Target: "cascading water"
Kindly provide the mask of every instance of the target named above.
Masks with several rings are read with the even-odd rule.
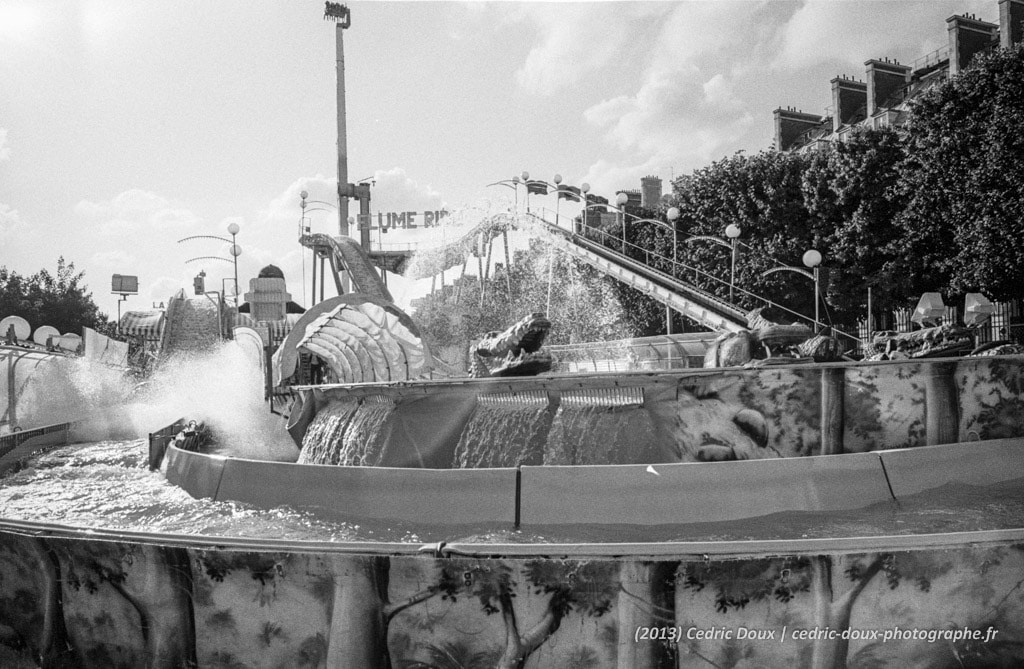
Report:
[[[496,393],[479,396],[475,411],[463,431],[456,449],[452,467],[459,468],[514,467],[520,465],[539,465],[543,463],[544,446],[552,420],[547,394],[538,390],[512,394]]]
[[[304,438],[300,462],[307,464],[325,464],[349,466],[380,466],[384,461],[387,442],[387,420],[395,405],[391,399],[383,396],[372,396],[359,400],[333,402],[317,413]]]
[[[303,444],[298,461],[301,464],[321,464],[338,465],[341,456],[344,433],[360,404],[358,400],[333,402],[320,411],[310,425],[303,438]]]
[[[592,465],[658,462],[665,461],[650,417],[642,406],[642,397],[636,389],[626,388],[602,391],[573,391],[564,394],[550,430],[544,455],[544,465]]]

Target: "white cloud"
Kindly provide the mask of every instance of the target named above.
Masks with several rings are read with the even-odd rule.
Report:
[[[907,64],[948,43],[945,18],[955,14],[975,13],[997,22],[996,3],[989,0],[957,0],[953,2],[930,0],[891,2],[837,2],[833,0],[806,0],[792,16],[781,35],[781,44],[774,63],[776,67],[808,67],[819,63],[824,59],[842,62],[852,67],[848,74],[860,75],[865,61],[874,58],[893,57]]]
[[[202,220],[188,209],[173,206],[171,202],[159,194],[139,189],[131,189],[121,193],[109,200],[95,202],[88,200],[81,200],[75,207],[75,213],[99,226],[100,233],[111,235],[121,235],[153,229],[160,230],[183,230],[196,226]]]
[[[90,264],[99,265],[105,268],[122,270],[133,267],[137,261],[136,257],[129,253],[119,250],[112,250],[95,253],[90,257]]]
[[[7,144],[8,130],[4,128],[0,128],[0,161],[10,160],[11,150]]]
[[[16,237],[24,235],[29,231],[29,226],[21,217],[18,211],[12,208],[7,204],[0,202],[0,240],[13,239]]]
[[[313,177],[301,177],[292,182],[289,186],[269,203],[268,208],[260,213],[263,219],[280,222],[285,221],[297,222],[300,215],[301,192],[306,191],[308,195],[308,201],[319,201],[326,202],[333,206],[337,204],[337,179],[318,174]]]
[[[428,184],[421,184],[408,176],[403,168],[396,167],[386,171],[382,170],[376,171],[374,176],[375,184],[371,190],[372,211],[417,211],[438,210],[444,208],[446,204],[441,194]]]
[[[523,64],[516,73],[517,83],[530,93],[549,95],[577,84],[583,74],[600,70],[618,58],[626,48],[637,40],[637,35],[632,28],[633,21],[646,19],[652,14],[660,14],[667,10],[668,5],[641,3],[530,3],[521,5],[522,17],[530,21],[539,33],[538,43],[531,48]]]

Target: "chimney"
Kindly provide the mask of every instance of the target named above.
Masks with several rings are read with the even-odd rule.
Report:
[[[955,76],[965,68],[976,54],[985,50],[995,42],[999,27],[994,24],[979,20],[972,15],[966,16],[955,15],[947,19],[950,57],[949,64],[949,77]]]
[[[662,194],[662,181],[660,177],[649,175],[641,179],[641,207],[648,209],[653,209],[657,207],[660,201]]]
[[[824,119],[818,115],[806,113],[789,108],[785,109],[779,108],[774,110],[775,128],[775,146],[777,151],[786,151],[790,149],[798,137],[804,132],[821,124]]]
[[[844,125],[855,125],[866,118],[867,102],[867,85],[863,82],[848,78],[844,76],[831,79],[834,112],[833,119],[833,132],[838,132]]]
[[[999,0],[999,8],[1000,12],[999,21],[1000,45],[1005,48],[1010,48],[1024,41],[1024,0]]]
[[[888,102],[891,97],[910,82],[911,68],[888,59],[882,60],[873,59],[865,62],[867,85],[867,116],[873,116],[876,112],[894,105]]]

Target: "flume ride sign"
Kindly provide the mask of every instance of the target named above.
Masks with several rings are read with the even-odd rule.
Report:
[[[411,211],[403,212],[379,212],[375,214],[360,214],[357,218],[359,229],[380,230],[386,232],[390,229],[414,229],[420,227],[438,227],[442,218],[449,216],[449,212],[445,210],[418,212]],[[421,222],[416,218],[422,216]]]

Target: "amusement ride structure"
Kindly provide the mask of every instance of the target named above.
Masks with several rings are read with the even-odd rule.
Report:
[[[959,332],[946,327],[921,336],[906,358],[868,362],[845,359],[837,342],[817,332],[817,318],[804,325],[777,325],[678,277],[699,270],[663,257],[646,262],[602,242],[596,230],[569,230],[536,214],[501,214],[486,223],[494,229],[528,229],[557,247],[719,333],[703,368],[582,374],[548,372],[542,346],[550,321],[536,313],[474,345],[481,371],[473,377],[429,378],[436,361],[413,319],[397,307],[367,252],[368,231],[348,237],[348,198],[369,214],[369,186],[347,183],[342,32],[351,26],[349,9],[328,1],[325,17],[337,23],[339,235],[302,234],[320,266],[319,301],[303,313],[288,313],[284,280],[270,271],[252,280],[248,314],[235,314],[235,335],[265,372],[268,400],[295,399],[283,425],[299,450],[294,463],[245,459],[219,450],[220,436],[186,417],[149,435],[149,466],[194,497],[264,507],[294,507],[359,524],[405,528],[430,542],[321,542],[188,536],[0,521],[0,604],[16,599],[9,585],[18,573],[22,609],[0,609],[0,622],[49,667],[71,655],[83,666],[103,666],[119,653],[162,667],[248,665],[355,667],[721,667],[731,657],[766,666],[844,667],[871,660],[905,666],[931,652],[939,663],[974,657],[977,666],[1012,666],[1024,647],[1024,526],[1019,515],[980,527],[929,525],[911,511],[924,505],[936,515],[956,516],[957,489],[1018,503],[1024,472],[1024,357],[994,349],[983,355],[948,357]],[[885,644],[871,642],[871,632],[894,632]],[[338,295],[325,298],[326,266]],[[103,610],[132,624],[104,624]],[[994,629],[1009,645],[991,644]]]

